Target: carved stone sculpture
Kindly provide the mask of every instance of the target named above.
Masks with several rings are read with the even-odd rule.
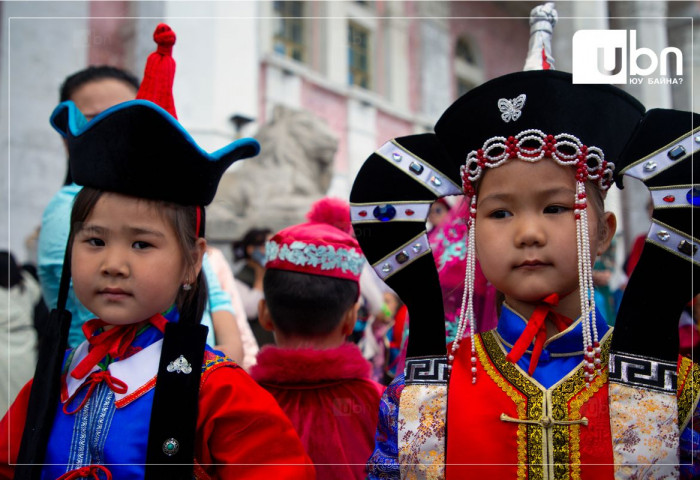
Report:
[[[242,236],[249,227],[267,227],[274,230],[305,221],[305,215],[312,203],[326,194],[333,174],[333,162],[338,143],[337,137],[323,120],[309,112],[279,106],[274,109],[271,121],[261,126],[255,137],[262,147],[259,155],[233,166],[222,178],[216,197],[207,211],[207,236],[215,240],[228,240]]]

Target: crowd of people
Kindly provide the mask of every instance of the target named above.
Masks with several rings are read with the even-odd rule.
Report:
[[[437,122],[435,132],[394,139],[370,155],[358,175],[349,201],[326,197],[311,205],[305,222],[275,231],[258,224],[224,251],[206,243],[203,209],[212,201],[221,175],[233,162],[256,156],[260,147],[254,139],[240,139],[213,154],[205,153],[178,122],[172,95],[174,33],[162,23],[153,35],[159,47],[148,59],[143,82],[117,67],[93,66],[72,75],[64,81],[51,122],[64,139],[67,153],[67,179],[47,207],[40,226],[36,267],[19,265],[10,252],[0,252],[2,320],[10,368],[1,368],[0,478],[279,478],[300,479],[469,478],[632,478],[642,467],[653,478],[697,478],[700,437],[691,419],[697,418],[700,370],[689,358],[697,345],[698,304],[680,294],[665,293],[659,309],[641,301],[660,261],[672,275],[698,266],[691,231],[651,201],[650,222],[677,235],[678,253],[642,239],[629,260],[627,290],[611,288],[611,271],[618,269],[607,253],[617,231],[615,215],[604,210],[605,193],[620,176],[612,168],[630,171],[653,153],[686,137],[689,112],[651,111],[617,88],[573,84],[569,75],[551,71],[520,72],[493,79],[458,99]],[[667,165],[666,176],[642,178],[661,190],[689,173],[684,160]],[[647,362],[653,372],[671,369],[673,382],[633,374],[633,362]],[[649,341],[638,325],[653,325],[658,337]],[[651,139],[662,124],[665,137]]]

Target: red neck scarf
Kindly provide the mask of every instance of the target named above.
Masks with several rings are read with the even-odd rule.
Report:
[[[84,323],[82,329],[89,343],[89,354],[71,371],[71,376],[77,379],[84,378],[96,364],[106,356],[109,355],[114,359],[124,356],[141,326],[141,324],[117,325],[110,329],[95,335],[95,331],[109,324],[99,319],[94,319]],[[161,314],[157,314],[147,320],[162,332],[164,331],[167,321]]]
[[[536,368],[547,337],[546,331],[545,320],[548,316],[560,332],[565,330],[571,325],[573,321],[567,317],[553,311],[551,307],[558,306],[559,294],[553,293],[543,299],[541,303],[531,315],[525,328],[506,357],[508,361],[515,363],[520,359],[527,349],[534,341],[534,345],[528,370],[529,375],[532,376]]]

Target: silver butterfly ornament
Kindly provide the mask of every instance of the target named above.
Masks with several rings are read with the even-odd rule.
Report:
[[[498,107],[501,112],[501,117],[504,122],[517,121],[521,115],[521,111],[525,103],[526,98],[526,94],[522,94],[513,99],[502,98],[498,100]]]

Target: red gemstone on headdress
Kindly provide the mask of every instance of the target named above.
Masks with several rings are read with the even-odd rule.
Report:
[[[362,217],[366,217],[368,212],[365,210],[363,210],[358,212],[358,215]]]
[[[406,215],[411,216],[415,214],[414,210],[410,209],[406,209],[405,212]]]
[[[675,201],[675,196],[673,195],[668,195],[664,197],[663,196],[663,200],[668,203],[671,203]]]

